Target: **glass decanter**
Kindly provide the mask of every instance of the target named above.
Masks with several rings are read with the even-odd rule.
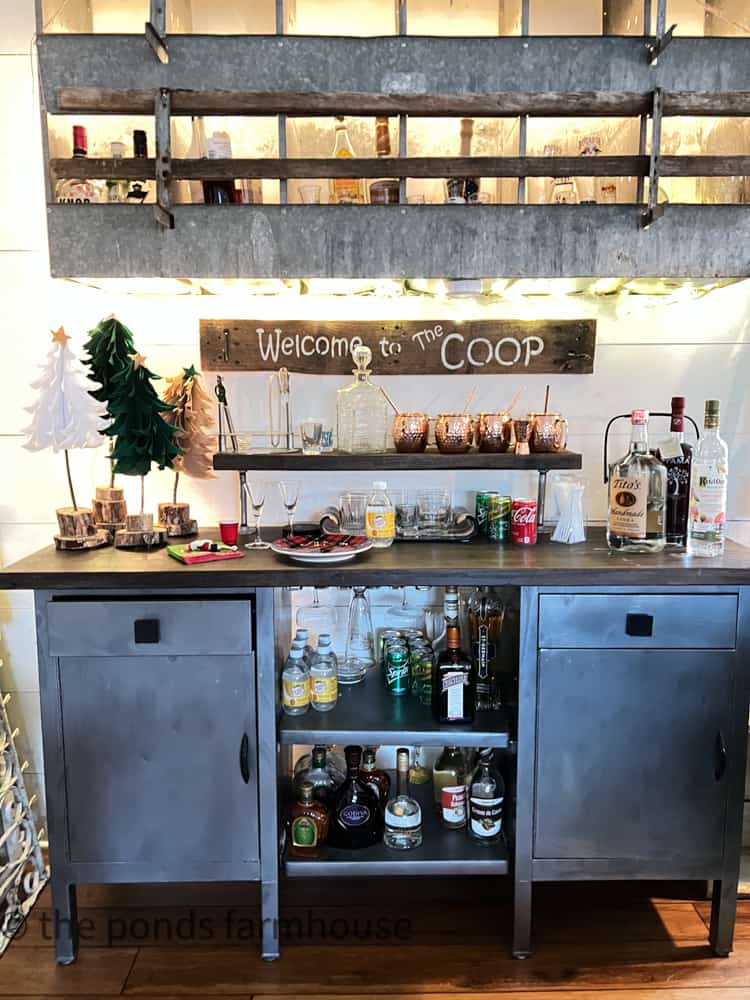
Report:
[[[348,453],[360,453],[381,452],[386,450],[392,422],[390,408],[380,388],[370,381],[372,353],[365,345],[356,345],[351,351],[356,367],[353,371],[356,379],[347,386],[337,391],[337,425],[339,450]]]
[[[365,674],[374,664],[374,636],[369,602],[366,593],[366,587],[354,587],[349,612],[345,658],[339,664],[338,680],[340,684],[355,684],[364,680]]]

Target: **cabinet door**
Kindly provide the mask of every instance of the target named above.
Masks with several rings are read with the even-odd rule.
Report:
[[[209,878],[213,866],[235,865],[241,876],[242,866],[258,860],[257,789],[254,772],[255,714],[253,655],[238,656],[168,656],[64,657],[59,660],[70,860],[81,863],[128,863],[157,877],[177,872],[184,877]],[[245,734],[250,778],[247,784],[241,772],[240,759]]]
[[[534,856],[541,859],[639,859],[662,862],[676,871],[681,863],[719,861],[722,853],[726,797],[722,748],[730,730],[733,653],[728,651],[568,650],[540,650],[539,661]]]

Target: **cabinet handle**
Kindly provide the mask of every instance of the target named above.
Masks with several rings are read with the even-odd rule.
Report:
[[[721,780],[725,773],[727,765],[728,754],[726,741],[720,729],[717,733],[715,743],[715,758],[714,777],[717,782]]]
[[[640,637],[651,637],[653,634],[653,616],[648,614],[628,613],[626,617],[625,631],[627,636]]]
[[[248,784],[250,779],[249,762],[249,739],[246,732],[242,737],[239,756],[240,769],[243,780],[245,784]]]
[[[160,640],[160,623],[159,619],[140,619],[134,621],[134,642],[137,644],[158,644]]]

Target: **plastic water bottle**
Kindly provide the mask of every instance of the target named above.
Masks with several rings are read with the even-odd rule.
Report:
[[[310,668],[311,690],[311,705],[314,710],[324,712],[332,710],[336,706],[338,695],[338,663],[337,658],[332,648],[332,642],[330,634],[320,634],[318,642],[318,648],[315,654]]]
[[[309,670],[303,659],[303,651],[297,644],[293,643],[282,673],[282,707],[284,712],[289,715],[300,715],[306,713],[310,704],[310,675]]]
[[[395,536],[395,516],[394,507],[387,493],[387,483],[383,481],[375,481],[373,485],[373,491],[367,502],[365,520],[365,531],[367,538],[372,540],[374,547],[386,548],[393,544]]]

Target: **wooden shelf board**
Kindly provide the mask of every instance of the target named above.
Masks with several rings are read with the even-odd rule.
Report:
[[[577,469],[582,468],[582,455],[569,451],[546,454],[539,453],[520,457],[512,453],[481,453],[476,451],[455,455],[443,454],[432,448],[423,453],[409,454],[390,452],[375,454],[354,455],[336,452],[314,456],[297,453],[257,453],[219,452],[214,457],[215,470],[252,471],[311,471],[428,470],[440,469],[513,470],[519,471]]]

